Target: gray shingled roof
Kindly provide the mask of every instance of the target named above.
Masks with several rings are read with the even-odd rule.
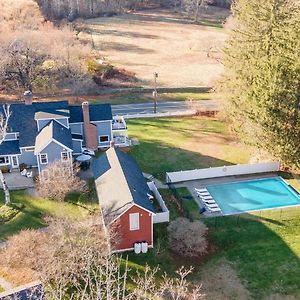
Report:
[[[19,147],[19,141],[17,140],[13,140],[15,141],[5,141],[0,144],[0,155],[14,155],[19,154],[21,153]]]
[[[90,121],[94,121],[111,120],[112,118],[112,114],[111,105],[109,104],[90,104],[89,107],[90,117]],[[80,106],[70,106],[70,123],[78,123],[83,122],[83,118],[82,107]]]
[[[35,102],[31,105],[26,105],[23,103],[11,104],[10,107],[11,112],[11,116],[9,120],[9,132],[19,132],[19,139],[20,147],[34,146],[37,133],[38,133],[35,118],[35,114],[38,112],[43,112],[55,114],[59,114],[63,117],[65,117],[65,110],[68,110],[69,106],[67,101],[57,101],[53,102]],[[2,105],[0,105],[0,113],[2,113]]]
[[[145,209],[152,212],[154,211],[153,206],[147,194],[152,194],[141,171],[135,160],[120,150],[115,150],[114,148],[110,148],[101,156],[93,161],[92,165],[99,202],[105,216],[109,216],[115,218],[129,208],[132,204],[136,204]]]
[[[36,154],[41,152],[49,143],[52,139],[53,139],[71,149],[72,149],[72,136],[70,130],[65,127],[56,121],[55,120],[51,120],[47,125],[43,127],[36,137],[35,148],[35,152]]]

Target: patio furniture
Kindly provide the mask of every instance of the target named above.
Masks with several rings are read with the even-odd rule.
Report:
[[[199,195],[206,196],[210,195],[210,193],[208,192],[197,192]]]
[[[19,173],[23,176],[26,176],[27,174],[27,170],[26,169],[22,169],[24,170]]]
[[[83,154],[81,156],[80,154],[77,158],[76,156],[76,161],[81,162],[83,162],[90,161],[92,157],[90,156],[92,155]]]
[[[31,171],[29,173],[28,171],[26,175],[28,178],[32,178],[33,176],[33,172]]]
[[[215,204],[217,203],[213,200],[202,200],[204,203],[209,204]]]
[[[208,211],[211,212],[221,212],[221,209],[219,208],[213,208],[207,207]]]
[[[200,194],[200,198],[205,200],[209,200],[213,199],[211,195],[207,196],[201,196]]]
[[[195,191],[200,193],[204,192],[208,192],[209,191],[205,188],[203,188],[199,189],[195,188]]]
[[[209,208],[218,208],[220,207],[216,204],[209,204],[205,203],[205,206]]]

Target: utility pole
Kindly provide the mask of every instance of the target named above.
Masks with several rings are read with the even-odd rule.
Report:
[[[157,111],[157,83],[158,73],[156,72],[154,72],[154,89],[153,93],[154,101],[154,112],[156,115]]]

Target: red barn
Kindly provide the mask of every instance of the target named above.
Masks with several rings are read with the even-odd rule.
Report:
[[[93,171],[95,179],[96,188],[100,206],[106,226],[116,225],[117,231],[117,241],[112,246],[114,252],[122,251],[133,250],[135,243],[147,243],[148,247],[153,247],[153,219],[154,211],[151,199],[151,192],[143,175],[135,160],[125,153],[112,147],[101,156],[93,161]]]

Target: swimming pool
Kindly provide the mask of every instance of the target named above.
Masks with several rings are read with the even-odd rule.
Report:
[[[228,215],[259,210],[267,209],[290,206],[300,205],[300,195],[280,177],[273,177],[265,179],[251,180],[211,185],[206,186],[207,189],[219,206],[224,215]]]

